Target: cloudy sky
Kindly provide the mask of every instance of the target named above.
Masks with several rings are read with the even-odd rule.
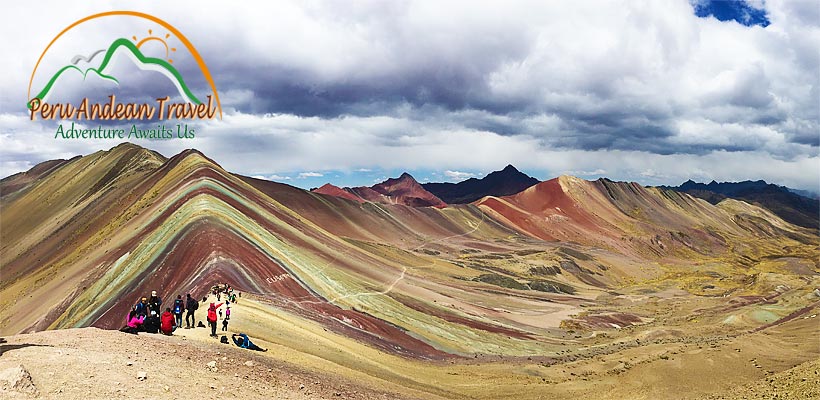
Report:
[[[0,49],[7,57],[0,81],[0,165],[2,177],[24,170],[41,161],[89,153],[114,146],[120,141],[54,139],[55,122],[31,122],[25,106],[29,76],[42,50],[59,31],[78,19],[102,11],[128,9],[150,13],[176,26],[196,47],[212,73],[224,107],[224,119],[194,124],[198,136],[194,140],[131,141],[170,156],[186,148],[196,147],[229,170],[308,188],[328,181],[342,185],[367,185],[408,170],[420,181],[457,181],[512,165],[542,180],[566,173],[591,179],[602,176],[652,185],[695,181],[760,179],[797,188],[820,191],[820,7],[816,0],[710,2],[706,1],[477,1],[270,2],[268,8],[230,7],[224,2],[86,2],[68,7],[62,2],[38,2],[37,8],[19,3],[4,6],[3,38]],[[69,39],[92,47],[115,29],[104,25],[86,28]],[[155,97],[157,78],[123,84],[121,92]],[[116,22],[117,30],[143,32],[149,26],[135,22]],[[181,54],[177,65],[186,77],[191,74]],[[193,79],[194,90],[206,88]]]

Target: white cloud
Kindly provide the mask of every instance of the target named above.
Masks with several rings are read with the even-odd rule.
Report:
[[[298,178],[301,179],[312,177],[321,177],[325,176],[321,173],[315,172],[303,172],[298,174]]]
[[[251,177],[253,178],[272,181],[276,181],[291,180],[292,178],[288,176],[285,176],[274,174],[266,176],[264,175],[260,175],[256,174],[258,175],[252,175]]]
[[[446,170],[445,172],[444,170],[444,174],[449,180],[456,181],[462,181],[475,176],[475,174],[468,172]]]
[[[649,178],[655,178],[653,179],[662,178],[669,178],[669,176],[658,172],[650,168],[639,173],[642,177]]]
[[[648,185],[678,184],[688,179],[730,181],[761,179],[795,188],[817,190],[820,179],[820,156],[776,157],[762,150],[734,151],[712,151],[701,154],[657,154],[641,151],[564,149],[551,147],[531,135],[503,136],[492,132],[450,128],[433,122],[422,124],[396,118],[374,117],[348,117],[330,120],[319,118],[301,118],[290,115],[261,116],[228,114],[224,121],[197,125],[197,147],[229,171],[253,175],[259,168],[258,157],[265,155],[265,167],[274,170],[305,170],[296,176],[300,179],[324,176],[320,171],[344,170],[353,162],[364,160],[385,170],[433,169],[456,172],[467,170],[488,171],[510,163],[542,180],[563,174],[587,176],[604,174],[611,179],[635,181]],[[50,159],[71,157],[113,147],[118,141],[78,141],[56,140],[37,124],[31,125],[27,119],[0,114],[0,121],[14,128],[15,134],[0,133],[0,157],[6,175],[26,169],[29,164],[20,161],[33,154],[30,164]],[[135,142],[169,156],[192,146],[188,140]],[[235,138],[241,135],[257,144],[252,151],[223,151],[236,148]],[[400,147],[382,135],[384,130],[406,130]],[[382,182],[386,177],[379,177],[374,183]]]
[[[333,3],[277,2],[275,12],[214,2],[145,3],[138,8],[173,23],[197,46],[216,79],[225,108],[225,120],[197,124],[196,140],[135,141],[169,156],[193,146],[235,172],[352,170],[363,165],[373,169],[487,171],[508,163],[542,173],[542,179],[565,173],[674,184],[690,178],[725,180],[763,179],[800,188],[818,189],[820,113],[820,69],[818,9],[815,0],[794,1],[772,0],[754,3],[765,8],[772,24],[764,28],[695,17],[687,0],[641,3],[626,0],[607,2],[459,2]],[[4,43],[4,52],[16,55],[13,64],[0,79],[0,165],[5,175],[47,159],[65,158],[115,146],[117,141],[55,141],[51,125],[28,122],[22,107],[30,71],[43,48],[62,27],[99,9],[91,4],[68,7],[55,1],[34,9],[21,3],[6,5],[0,31],[10,38],[25,30],[25,37]],[[35,19],[43,29],[26,29]]]
[[[608,172],[605,170],[600,168],[593,170],[576,170],[562,171],[561,174],[564,175],[570,175],[582,177],[589,176],[605,176]]]

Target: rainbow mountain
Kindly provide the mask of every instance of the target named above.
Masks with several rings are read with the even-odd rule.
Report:
[[[124,315],[139,297],[154,290],[168,295],[189,293],[201,298],[215,282],[229,282],[253,304],[254,321],[245,328],[257,337],[401,384],[445,394],[446,385],[425,383],[406,372],[379,369],[400,360],[466,360],[483,355],[518,358],[553,357],[598,346],[650,331],[658,335],[686,328],[737,334],[763,328],[817,305],[811,291],[818,283],[818,237],[811,230],[792,225],[759,207],[729,198],[715,205],[680,192],[606,180],[588,181],[566,175],[536,184],[514,195],[481,198],[472,203],[418,207],[339,197],[230,173],[199,151],[187,150],[170,158],[130,143],[69,160],[50,161],[0,181],[0,334],[80,327],[120,328]],[[677,314],[671,317],[657,310],[659,298],[675,298]]]

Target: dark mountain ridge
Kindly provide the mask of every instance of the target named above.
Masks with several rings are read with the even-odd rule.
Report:
[[[473,202],[486,196],[505,196],[518,193],[540,181],[521,172],[511,165],[507,165],[503,170],[495,171],[480,179],[473,178],[457,183],[426,183],[422,185],[425,189],[449,204],[461,204]]]
[[[728,197],[749,202],[766,208],[790,223],[817,230],[820,226],[820,200],[803,196],[786,187],[768,183],[762,180],[735,182],[717,182],[713,181],[708,184],[688,180],[679,186],[675,187],[661,186],[665,188],[687,193],[715,204]]]

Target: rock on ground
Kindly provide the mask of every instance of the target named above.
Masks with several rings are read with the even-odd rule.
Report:
[[[21,365],[0,370],[0,393],[4,394],[4,396],[12,396],[15,394],[29,396],[38,396],[38,391],[32,380],[30,373]]]

